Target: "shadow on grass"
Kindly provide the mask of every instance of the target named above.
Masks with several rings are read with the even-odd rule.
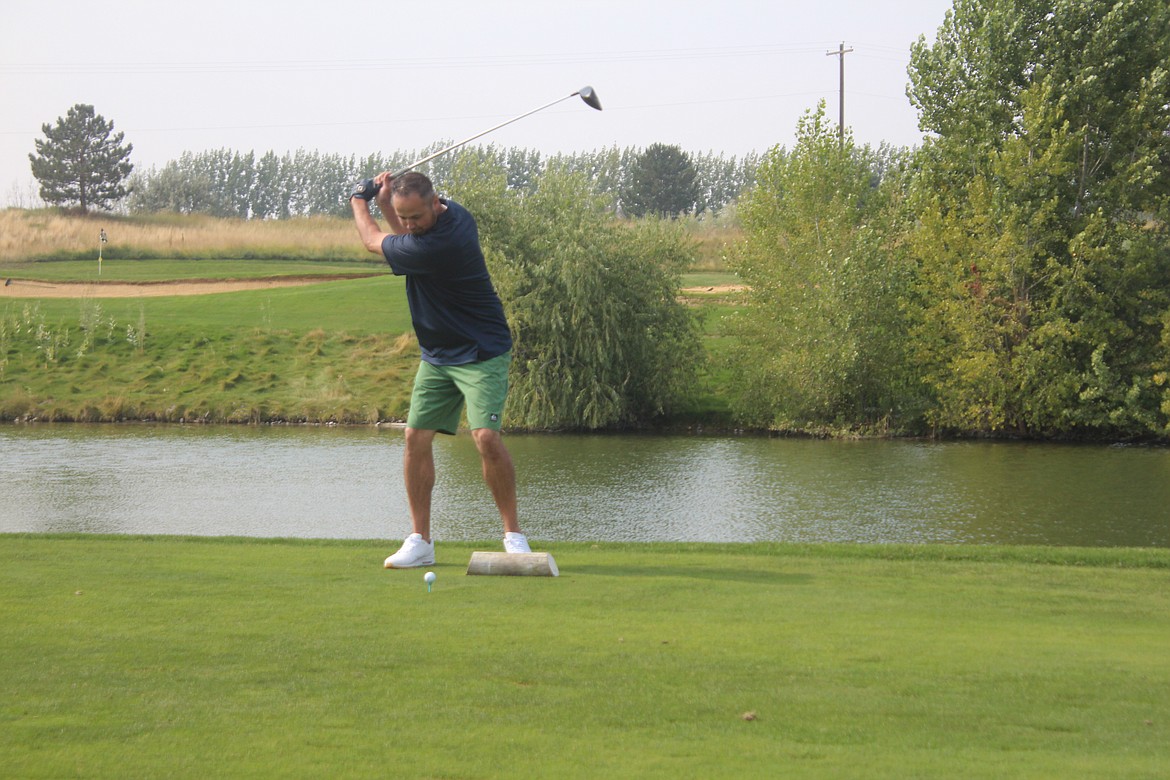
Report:
[[[720,567],[666,565],[662,566],[640,565],[583,564],[572,563],[561,565],[561,576],[577,575],[644,578],[648,579],[670,577],[727,582],[732,581],[766,585],[803,585],[812,582],[812,576],[805,573],[781,573],[766,571]]]

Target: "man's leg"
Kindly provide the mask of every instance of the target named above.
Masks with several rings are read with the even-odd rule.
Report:
[[[435,479],[432,444],[436,431],[425,429],[416,429],[408,427],[405,435],[404,474],[412,525],[412,534],[405,539],[401,548],[385,560],[384,568],[411,568],[434,564],[434,547],[430,534],[431,495]]]
[[[404,475],[413,533],[417,533],[427,542],[431,541],[430,527],[432,494],[435,481],[435,469],[433,455],[433,441],[436,434],[435,430],[417,429],[407,427],[405,433]]]
[[[491,492],[500,514],[505,532],[520,533],[517,511],[515,472],[512,460],[499,432],[488,428],[479,428],[472,431],[473,438],[481,458],[483,477]]]

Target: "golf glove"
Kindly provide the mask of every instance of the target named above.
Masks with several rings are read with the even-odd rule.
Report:
[[[366,178],[356,183],[353,187],[350,194],[350,198],[356,197],[366,201],[373,199],[380,189],[380,185],[375,184],[373,179]]]

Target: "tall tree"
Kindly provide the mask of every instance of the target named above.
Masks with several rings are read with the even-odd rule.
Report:
[[[731,266],[749,286],[747,305],[730,321],[737,338],[726,354],[735,413],[749,424],[796,430],[910,427],[920,412],[916,384],[909,375],[906,354],[906,324],[902,311],[913,274],[896,250],[902,168],[894,152],[855,147],[850,137],[843,147],[822,103],[799,121],[796,145],[790,153],[778,148],[767,154],[758,171],[756,185],[740,203],[739,212],[745,234],[744,245],[731,257]]]
[[[1170,100],[1170,8],[1161,0],[1116,0],[1089,4],[1077,0],[957,0],[932,46],[920,40],[912,52],[910,95],[921,111],[921,126],[934,134],[923,147],[915,195],[921,223],[912,240],[921,266],[923,314],[916,338],[929,387],[936,393],[935,425],[964,432],[1112,436],[1170,432],[1160,401],[1170,400],[1157,381],[1166,359],[1163,334],[1170,300]]]
[[[700,196],[696,213],[716,212],[733,203],[754,183],[756,170],[760,163],[759,154],[751,153],[738,160],[734,157],[729,158],[709,152],[692,157],[696,171],[696,182]]]
[[[131,178],[128,205],[132,212],[161,212],[168,211],[182,214],[213,213],[215,205],[211,178],[203,171],[196,169],[192,155],[185,152],[179,159],[170,161],[159,169],[153,168],[137,172]]]
[[[622,208],[627,214],[637,217],[648,215],[672,218],[697,211],[702,194],[697,181],[697,172],[690,156],[677,146],[658,143],[650,146],[638,156],[628,173],[628,181],[622,192]]]
[[[40,197],[52,205],[77,204],[83,212],[94,206],[107,210],[129,193],[123,184],[134,168],[129,159],[133,146],[123,143],[124,133],[114,133],[114,124],[96,113],[92,105],[78,104],[69,109],[65,117],[58,119],[56,125],[44,124],[42,128],[45,138],[35,140],[36,153],[29,155],[33,175],[40,183]]]

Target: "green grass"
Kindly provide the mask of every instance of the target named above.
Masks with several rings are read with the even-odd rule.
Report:
[[[720,271],[709,271],[703,272],[698,271],[682,274],[682,284],[683,288],[742,284],[740,278],[734,272]]]
[[[382,275],[305,286],[206,295],[133,298],[30,299],[14,298],[0,301],[0,418],[98,422],[134,419],[251,422],[283,420],[359,423],[404,418],[418,347],[400,341],[412,328],[401,277]],[[153,281],[170,279],[272,277],[316,273],[368,273],[379,265],[296,261],[135,260],[108,264],[102,280]],[[0,265],[0,275],[51,282],[81,279],[95,270],[86,263],[59,261]],[[711,345],[722,340],[722,315],[735,307],[711,295],[695,295]],[[713,389],[696,400],[690,415],[711,422],[727,413]],[[730,283],[734,274],[706,273],[687,277],[687,285]]]
[[[273,419],[365,423],[404,417],[417,356],[400,277],[383,276],[310,286],[199,296],[128,299],[14,299],[0,304],[0,418],[98,422],[135,419],[255,422]]]
[[[133,298],[0,299],[0,420],[25,419],[95,422],[140,419],[173,421],[252,422],[279,420],[363,423],[404,418],[417,357],[417,345],[401,341],[412,329],[401,277],[382,275],[303,286],[207,295]],[[166,279],[300,275],[314,271],[365,273],[376,266],[361,264],[260,261],[161,260],[117,262],[123,280],[142,281]],[[712,351],[727,343],[722,316],[736,307],[722,296],[693,295]],[[713,384],[681,415],[715,425],[727,418],[727,407]],[[34,263],[37,280],[60,281],[75,279],[85,264],[62,261]],[[704,274],[688,278],[687,284],[724,283],[734,275]]]
[[[549,545],[563,571],[560,579],[463,576],[473,544],[440,544],[435,591],[427,594],[420,571],[382,571],[380,561],[393,545],[383,542],[16,536],[0,538],[0,763],[6,775],[27,778],[220,777],[781,777],[1161,777],[1170,761],[1170,551],[754,545]]]
[[[52,282],[146,282],[180,280],[275,278],[293,276],[391,274],[385,263],[293,260],[233,260],[190,259],[160,260],[106,260],[102,263],[100,278],[96,258],[91,261],[54,261],[0,262],[0,278]]]
[[[254,329],[285,330],[298,334],[318,329],[356,334],[391,333],[395,335],[412,330],[404,292],[404,278],[387,275],[364,279],[347,280],[295,287],[204,295],[127,299],[97,299],[103,309],[119,321],[134,321],[144,310],[148,326],[159,330],[172,329],[244,332]],[[41,307],[50,317],[67,320],[79,310],[79,301],[44,299]]]
[[[405,297],[403,277],[387,275],[371,278],[337,281],[303,286],[203,295],[132,298],[72,298],[10,299],[0,303],[0,316],[21,317],[26,309],[35,306],[45,320],[54,324],[77,325],[85,312],[96,304],[103,315],[122,323],[136,322],[144,315],[149,329],[174,329],[242,332],[257,328],[285,330],[300,334],[314,329],[341,330],[356,334],[406,332],[412,329]]]

